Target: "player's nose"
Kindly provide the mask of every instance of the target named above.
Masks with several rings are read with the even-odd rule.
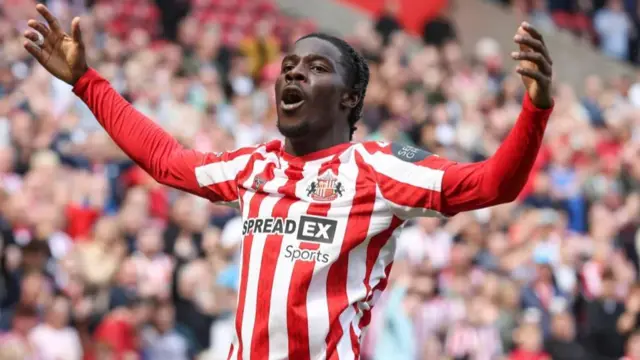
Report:
[[[295,81],[302,82],[306,81],[307,77],[302,65],[303,64],[298,64],[298,65],[294,67],[285,74],[285,79],[287,83],[290,83]]]

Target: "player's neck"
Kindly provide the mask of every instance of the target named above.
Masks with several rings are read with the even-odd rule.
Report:
[[[285,141],[284,151],[288,154],[296,157],[303,156],[336,146],[342,144],[347,143],[350,141],[348,137],[341,136],[328,136],[322,137],[312,136],[308,138],[300,138],[296,139],[286,138]],[[326,134],[329,135],[335,135],[333,134]]]

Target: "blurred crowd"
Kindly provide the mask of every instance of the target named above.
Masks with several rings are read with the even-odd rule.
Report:
[[[542,29],[549,31],[563,30],[573,33],[579,41],[586,41],[601,49],[606,55],[624,61],[628,61],[636,65],[640,64],[640,7],[637,0],[490,0],[496,2],[511,6],[521,16],[530,18],[533,24]]]
[[[237,293],[241,222],[235,211],[156,184],[119,151],[67,85],[57,81],[29,59],[21,44],[26,19],[36,16],[31,0],[6,0],[0,3],[0,359],[226,359],[232,335]],[[629,78],[601,79],[596,74],[585,79],[585,97],[579,98],[571,87],[559,82],[554,89],[556,104],[532,177],[516,203],[442,219],[426,218],[407,225],[397,244],[397,257],[386,292],[381,296],[364,339],[362,358],[373,360],[614,359],[640,360],[640,232],[640,83]],[[187,146],[209,152],[224,151],[280,137],[275,126],[273,82],[280,70],[279,59],[297,37],[313,30],[313,24],[281,16],[271,2],[261,0],[129,1],[47,1],[64,25],[80,13],[90,63],[138,108]],[[423,46],[413,52],[390,8],[376,20],[359,24],[349,40],[369,59],[371,78],[355,141],[382,140],[408,143],[457,161],[482,161],[493,153],[516,121],[523,93],[521,82],[494,39],[481,39],[470,54],[463,53],[452,21],[443,15],[427,23]]]

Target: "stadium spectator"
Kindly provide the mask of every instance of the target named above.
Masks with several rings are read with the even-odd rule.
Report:
[[[399,11],[401,6],[399,0],[386,0],[385,5],[382,12],[379,16],[375,25],[375,29],[377,33],[381,36],[384,46],[386,46],[390,43],[392,35],[397,31],[402,30],[402,26],[397,17]]]
[[[572,316],[567,310],[562,310],[554,314],[551,321],[551,335],[545,342],[544,349],[552,359],[563,360],[569,360],[590,359],[591,357],[582,344],[578,342],[574,320]]]
[[[158,302],[153,310],[153,317],[152,324],[143,329],[142,334],[142,340],[146,355],[153,359],[157,359],[161,360],[165,359],[188,360],[193,353],[193,349],[190,346],[188,339],[180,333],[175,326],[175,311],[171,303],[166,303]]]
[[[425,22],[423,29],[422,37],[424,44],[439,47],[451,41],[457,41],[457,35],[455,26],[450,18],[450,7],[445,7],[436,17]]]
[[[640,359],[640,333],[636,332],[629,337],[626,346],[626,355],[621,359],[626,360],[635,360]]]
[[[141,331],[144,325],[149,321],[152,309],[148,299],[132,298],[125,306],[119,307],[109,312],[99,324],[95,330],[93,342],[93,351],[89,352],[89,357],[93,359],[100,359],[105,357],[126,358],[136,358],[143,348],[143,344],[141,338]]]
[[[628,48],[630,35],[633,29],[633,25],[627,13],[625,13],[623,4],[621,0],[608,0],[606,8],[597,11],[594,17],[594,26],[599,38],[601,50],[609,56],[625,61],[628,57]]]
[[[29,334],[29,339],[35,350],[43,360],[54,360],[61,359],[78,360],[82,359],[83,352],[79,336],[76,330],[69,326],[71,308],[68,299],[58,296],[51,301],[44,315],[45,321],[33,328]]]
[[[449,356],[456,358],[491,359],[502,356],[504,354],[498,330],[495,325],[497,310],[486,298],[479,296],[470,297],[465,298],[466,316],[454,324],[448,331],[446,335],[445,345],[445,353]]]
[[[508,358],[510,360],[551,360],[550,356],[546,353],[544,351],[542,347],[543,340],[542,331],[536,319],[524,319],[523,322],[516,331],[514,335],[516,343],[518,344],[517,348],[511,352]]]
[[[398,240],[397,251],[399,257],[408,258],[413,265],[418,266],[423,263],[427,263],[431,266],[437,269],[443,268],[449,261],[449,256],[453,240],[451,234],[445,229],[441,228],[441,221],[436,218],[424,218],[417,221],[416,225],[408,228],[404,231]]]
[[[596,355],[609,358],[618,358],[624,355],[624,337],[617,331],[618,321],[620,317],[624,312],[624,304],[618,301],[616,295],[616,280],[615,276],[611,270],[605,270],[602,276],[602,290],[599,298],[588,305],[587,320],[588,342],[592,352]]]
[[[547,5],[548,1],[544,0],[533,0],[532,3],[531,9],[529,12],[529,16],[532,24],[538,28],[542,31],[550,32],[555,30],[556,26],[553,19],[548,11]]]

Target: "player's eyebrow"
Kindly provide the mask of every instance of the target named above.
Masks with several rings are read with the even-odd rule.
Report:
[[[282,65],[288,62],[298,63],[301,59],[307,62],[317,61],[321,61],[331,68],[329,69],[335,72],[336,68],[336,62],[328,57],[315,53],[311,53],[301,58],[298,54],[289,54],[284,57],[282,61]]]
[[[335,71],[336,67],[335,65],[335,61],[334,61],[328,57],[318,54],[310,54],[306,56],[305,55],[305,60],[310,62],[315,61],[321,61],[327,65],[330,66],[332,71]]]
[[[298,55],[294,54],[287,54],[282,60],[282,62],[283,64],[288,61],[297,62],[300,58]]]

